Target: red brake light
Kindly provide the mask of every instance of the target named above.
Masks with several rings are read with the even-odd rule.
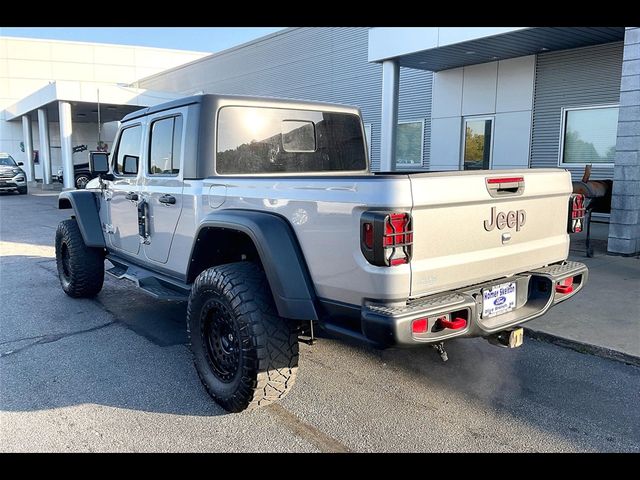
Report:
[[[363,213],[360,220],[361,234],[361,250],[365,258],[372,264],[378,266],[395,266],[410,263],[413,240],[412,221],[410,213],[389,213],[382,211],[368,211]]]
[[[408,263],[408,259],[405,257],[396,257],[398,258],[394,258],[390,259],[390,265],[393,266],[404,264]]]
[[[395,266],[409,263],[410,257],[407,249],[412,243],[412,232],[409,227],[410,225],[410,216],[406,213],[390,213],[385,220],[385,232],[383,240],[383,245],[385,249],[385,256],[390,252],[388,259],[388,266]]]
[[[384,246],[390,246],[399,245],[412,242],[412,232],[408,232],[409,215],[405,213],[393,213],[388,216],[388,220],[385,224],[385,229]]]
[[[583,224],[585,213],[584,199],[584,195],[580,194],[572,194],[570,197],[569,208],[568,229],[568,233],[577,233],[581,232],[583,228]]]
[[[510,183],[514,183],[523,182],[525,178],[521,177],[505,177],[501,178],[493,178],[487,179],[487,183],[489,184]]]

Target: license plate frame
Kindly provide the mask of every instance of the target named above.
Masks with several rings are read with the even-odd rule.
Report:
[[[481,290],[482,298],[482,318],[490,318],[510,312],[516,308],[517,300],[517,285],[516,281],[510,281],[488,287]]]

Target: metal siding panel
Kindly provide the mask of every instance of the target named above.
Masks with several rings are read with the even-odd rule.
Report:
[[[398,121],[421,120],[424,122],[423,150],[422,168],[429,169],[431,124],[432,89],[433,81],[433,73],[425,71],[406,68],[400,68],[400,88],[398,112]]]
[[[142,88],[166,89],[188,94],[201,90],[207,93],[221,93],[287,97],[299,99],[318,100],[355,105],[361,108],[365,123],[372,123],[372,168],[379,169],[379,144],[381,85],[381,65],[368,63],[368,28],[297,28],[222,55],[216,55],[182,68],[139,82]]]
[[[191,64],[139,82],[141,88],[175,91],[188,95],[197,92],[275,96],[340,103],[358,106],[362,111],[364,122],[372,125],[371,165],[373,170],[379,170],[380,157],[381,73],[381,64],[368,62],[368,28],[318,27],[292,29],[281,34],[226,53],[212,56]],[[425,128],[423,165],[428,168],[430,129],[432,73],[402,68],[401,81],[400,119],[425,119]]]
[[[535,168],[557,167],[560,144],[561,108],[613,103],[617,103],[619,99],[623,46],[622,42],[617,42],[587,47],[546,53],[537,55],[530,165]],[[591,176],[593,179],[613,177],[613,168],[594,164]],[[581,178],[584,166],[568,167],[574,179]]]

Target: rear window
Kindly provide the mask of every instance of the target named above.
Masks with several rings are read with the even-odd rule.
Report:
[[[310,173],[314,172],[359,171],[366,169],[365,145],[363,138],[360,119],[357,115],[331,112],[266,108],[242,107],[223,107],[219,112],[218,120],[216,170],[220,174]]]

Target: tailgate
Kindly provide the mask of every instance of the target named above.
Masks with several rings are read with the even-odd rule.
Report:
[[[572,189],[570,173],[560,169],[442,172],[409,175],[413,199],[412,215],[414,236],[413,257],[411,263],[411,298],[512,275],[567,258],[569,244],[567,229],[568,200]]]

